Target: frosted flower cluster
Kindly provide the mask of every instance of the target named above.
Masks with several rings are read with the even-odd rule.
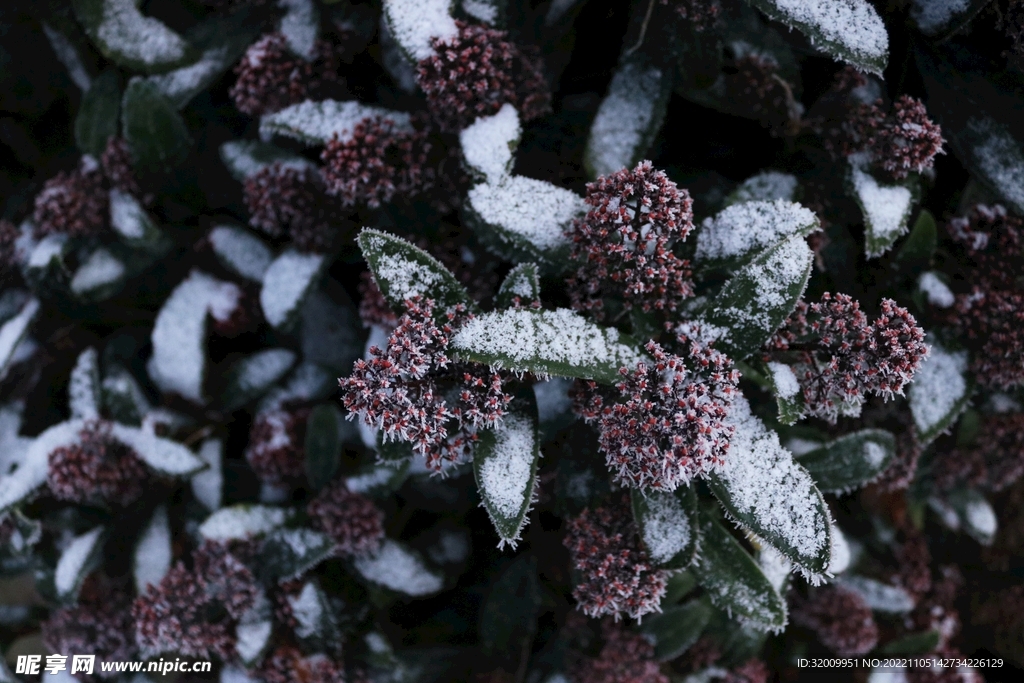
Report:
[[[317,40],[314,47],[315,60],[309,61],[291,52],[286,38],[281,32],[273,32],[263,36],[247,49],[246,53],[234,69],[237,79],[229,92],[238,110],[253,117],[275,112],[305,100],[316,91],[324,80],[336,80],[338,64],[330,44],[322,40]]]
[[[384,518],[383,512],[366,496],[350,491],[344,481],[336,481],[320,492],[307,506],[307,511],[315,527],[323,531],[334,540],[338,553],[350,557],[372,554],[378,550],[384,538],[383,522]]]
[[[138,500],[152,482],[147,469],[131,447],[118,441],[111,436],[109,422],[95,421],[86,424],[80,434],[80,439],[74,443],[56,448],[48,456],[49,465],[47,483],[54,496],[59,499],[84,504],[126,506]]]
[[[859,594],[841,586],[832,585],[814,589],[809,598],[798,603],[792,614],[794,623],[812,629],[823,645],[836,654],[842,656],[853,656],[862,655],[874,649],[879,639],[879,630],[869,606]]]
[[[669,678],[662,673],[656,659],[653,645],[640,634],[631,632],[606,622],[601,629],[605,640],[597,657],[585,658],[579,667],[574,667],[572,671],[572,680],[576,683],[669,683]]]
[[[335,240],[338,224],[342,221],[341,208],[335,199],[327,195],[324,181],[316,170],[308,167],[296,168],[279,162],[267,166],[246,179],[243,190],[250,225],[275,238],[288,237],[299,250],[313,252],[324,252],[330,249]]]

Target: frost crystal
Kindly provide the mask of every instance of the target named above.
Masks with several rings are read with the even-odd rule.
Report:
[[[766,248],[797,233],[803,233],[819,224],[815,214],[798,203],[777,199],[773,201],[750,201],[730,206],[713,218],[706,218],[697,236],[695,260],[724,259],[740,256]]]

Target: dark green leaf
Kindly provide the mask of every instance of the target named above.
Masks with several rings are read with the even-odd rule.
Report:
[[[908,400],[917,431],[917,438],[922,447],[928,444],[951,427],[969,405],[974,387],[973,382],[968,373],[968,355],[966,351],[952,351],[943,347],[933,336],[929,335],[930,354],[922,363],[907,391]]]
[[[296,594],[285,594],[285,600],[289,603],[295,623],[293,631],[302,644],[314,651],[327,651],[338,647],[342,634],[328,597],[320,585],[319,581],[315,577],[306,581],[301,590]]]
[[[878,649],[878,654],[902,656],[923,655],[935,651],[941,636],[937,630],[926,630],[901,637],[887,643],[882,647]]]
[[[341,443],[341,425],[343,418],[339,410],[333,403],[318,405],[307,418],[305,444],[305,466],[307,479],[314,492],[322,489],[332,480],[340,465]]]
[[[677,604],[680,600],[692,591],[697,585],[697,580],[691,571],[687,570],[673,572],[666,585],[666,592],[662,598],[661,605],[663,608]]]
[[[664,568],[683,568],[691,565],[700,544],[697,517],[697,498],[692,486],[678,488],[675,492],[650,491],[646,494],[634,488],[631,492],[633,516],[639,526],[643,542],[653,563]]]
[[[540,285],[537,264],[529,263],[521,263],[513,268],[508,274],[502,283],[495,297],[495,308],[508,308],[512,306],[515,298],[519,298],[521,306],[528,306],[531,302],[540,300]]]
[[[524,554],[511,563],[501,574],[486,596],[480,614],[480,639],[487,652],[509,654],[513,660],[518,658],[523,648],[532,641],[536,628],[536,620],[541,604],[540,585],[537,576],[537,562],[532,555]]]
[[[770,387],[771,391],[775,394],[778,411],[778,419],[781,424],[791,426],[802,418],[805,405],[803,395],[795,372],[791,366],[776,362],[769,362],[764,365],[764,375]]]
[[[889,466],[895,454],[895,437],[888,431],[877,429],[865,429],[846,435],[800,457],[799,463],[807,469],[821,490],[828,493],[843,493],[860,488],[874,479]]]
[[[697,235],[694,260],[701,268],[733,269],[746,264],[758,256],[794,236],[806,236],[820,229],[820,221],[813,212],[797,203],[781,200],[756,200],[732,204],[702,224]]]
[[[395,462],[383,462],[361,468],[354,473],[346,477],[346,484],[351,491],[364,494],[374,498],[381,499],[388,497],[400,488],[409,476],[410,460]]]
[[[881,183],[874,177],[866,167],[866,158],[850,163],[849,190],[861,210],[865,228],[865,252],[868,258],[875,258],[888,251],[902,235],[906,233],[909,219],[919,197],[919,183],[916,175],[912,175],[902,181]]]
[[[937,246],[937,231],[935,219],[928,210],[922,208],[909,235],[896,255],[896,260],[902,265],[924,267],[930,262],[935,253]]]
[[[117,71],[112,69],[104,72],[94,79],[91,86],[83,95],[79,110],[75,120],[74,129],[76,144],[81,152],[98,158],[103,151],[109,139],[117,136],[119,127],[119,118],[121,102],[121,93]]]
[[[655,657],[660,661],[669,661],[681,655],[698,640],[711,618],[713,609],[708,599],[705,597],[692,600],[682,605],[676,605],[663,609],[661,613],[647,617],[643,622],[641,628],[644,634],[654,639]]]
[[[270,532],[264,542],[260,556],[260,568],[267,578],[283,583],[291,580],[303,574],[334,554],[335,544],[331,538],[320,532],[305,528],[280,529]]]
[[[128,85],[123,98],[123,135],[130,149],[136,166],[146,171],[161,171],[175,167],[185,160],[192,142],[185,124],[180,115],[154,84],[141,79],[133,79]]]
[[[73,8],[78,19],[98,50],[107,58],[124,68],[150,73],[161,73],[194,60],[196,51],[186,40],[159,21],[140,12],[137,0],[72,0]]]
[[[264,274],[260,295],[260,303],[265,317],[270,324],[277,329],[288,330],[299,320],[302,308],[307,299],[314,291],[327,265],[327,259],[324,255],[299,252],[293,249],[287,249],[272,262]]]

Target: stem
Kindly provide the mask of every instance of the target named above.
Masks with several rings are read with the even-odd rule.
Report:
[[[642,23],[639,36],[636,44],[626,51],[623,56],[626,57],[630,56],[642,46],[653,10],[654,4],[656,0],[649,0],[648,6]]]

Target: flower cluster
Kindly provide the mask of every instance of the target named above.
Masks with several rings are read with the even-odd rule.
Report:
[[[575,272],[568,280],[573,307],[590,312],[599,319],[604,317],[604,296],[620,297],[625,311],[637,307],[645,311],[675,311],[683,299],[693,295],[689,262],[676,256],[671,249],[674,243],[685,239],[692,229],[692,200],[686,190],[681,190],[661,171],[655,170],[650,161],[643,161],[632,170],[624,169],[589,184],[585,201],[590,209],[584,217],[574,220],[569,235],[572,240],[571,256],[577,265]]]
[[[677,15],[688,22],[698,32],[705,31],[713,25],[721,13],[721,7],[717,0],[660,0],[662,5],[670,5]]]
[[[828,649],[841,656],[853,656],[865,654],[874,648],[878,642],[879,632],[870,608],[859,594],[840,586],[832,585],[813,590],[808,598],[797,603],[792,612],[793,623],[812,629],[820,640]]]
[[[996,492],[1004,490],[1024,475],[1024,413],[1006,413],[986,416],[982,419],[974,446],[967,448],[960,448],[938,453],[932,463],[932,472],[937,490],[948,491],[966,485]]]
[[[503,392],[501,375],[478,365],[453,363],[446,354],[450,338],[455,328],[470,318],[463,305],[443,313],[440,326],[434,319],[434,301],[417,297],[405,302],[406,312],[389,338],[386,348],[371,347],[369,360],[357,360],[351,376],[338,380],[344,393],[343,400],[351,418],[358,414],[366,425],[380,430],[385,441],[394,440],[412,443],[414,453],[426,456],[428,467],[439,472],[444,464],[461,462],[469,453],[477,438],[476,429],[496,426],[505,413],[512,396]],[[451,405],[445,397],[448,386],[458,391],[458,401]]]
[[[635,369],[620,368],[622,379],[616,386],[621,402],[608,401],[594,382],[579,382],[574,408],[586,421],[598,424],[600,446],[617,481],[632,488],[672,491],[694,478],[712,471],[724,462],[733,428],[725,424],[740,375],[725,355],[681,335],[677,340],[686,353],[686,358],[667,353],[654,341],[645,346],[654,363],[640,362]]]
[[[267,683],[346,683],[343,667],[323,654],[305,655],[296,647],[284,644],[268,654],[259,667],[258,672],[259,678]]]
[[[331,45],[322,40],[317,40],[314,47],[314,60],[307,60],[291,52],[286,38],[283,34],[275,32],[266,34],[249,47],[234,70],[238,78],[230,90],[230,94],[238,110],[251,116],[258,116],[275,112],[308,99],[321,85],[324,80],[332,81],[337,79],[338,60]]]
[[[323,252],[329,250],[334,241],[338,223],[342,220],[341,208],[333,198],[327,195],[321,175],[312,167],[296,167],[277,162],[262,169],[245,180],[244,189],[244,200],[250,216],[249,221],[251,226],[273,237],[288,237],[298,249],[304,251]]]
[[[870,104],[857,104],[850,110],[849,117],[843,126],[848,138],[846,144],[847,152],[868,152],[874,167],[896,180],[905,179],[911,172],[919,173],[931,168],[936,155],[943,152],[943,140],[940,126],[930,119],[922,102],[904,94],[896,101],[888,114],[883,113],[878,103]]]
[[[549,112],[551,98],[539,54],[534,48],[518,46],[510,41],[506,32],[468,24],[457,20],[458,34],[448,40],[433,39],[434,54],[420,61],[417,67],[417,81],[425,94],[431,113],[442,129],[448,132],[458,132],[478,117],[493,115],[507,102],[517,107],[523,120],[530,121]]]
[[[775,136],[791,133],[798,129],[803,107],[794,98],[791,85],[780,75],[778,63],[772,57],[755,52],[748,52],[735,57],[724,81],[728,100],[737,108],[753,116]]]
[[[77,442],[57,448],[49,454],[47,484],[54,496],[60,500],[95,505],[127,506],[141,497],[150,481],[148,470],[132,448],[111,437],[109,423],[94,421],[85,425]]]
[[[769,343],[766,360],[781,352],[795,352],[797,377],[802,389],[807,414],[834,421],[839,414],[857,413],[866,393],[873,393],[887,400],[902,394],[928,353],[923,331],[909,312],[889,299],[882,300],[880,315],[870,324],[858,303],[846,294],[832,295],[826,292],[818,303],[807,304],[803,301]]]
[[[392,330],[398,325],[398,319],[390,307],[369,271],[364,271],[360,277],[359,287],[360,300],[358,309],[360,319],[364,327],[378,326],[386,330]]]
[[[273,485],[293,483],[305,477],[305,428],[310,409],[303,405],[285,405],[261,412],[256,416],[251,427],[249,440],[245,453],[245,458],[262,482]]]
[[[350,491],[344,481],[339,480],[332,483],[319,493],[307,506],[307,512],[311,519],[314,527],[324,532],[334,540],[337,552],[348,557],[356,557],[371,554],[377,551],[384,537],[383,523],[384,515],[371,499],[361,494]]]
[[[581,575],[572,593],[578,608],[590,617],[612,616],[617,621],[623,614],[638,620],[644,615],[659,610],[670,571],[655,569],[650,563],[647,553],[640,545],[639,532],[625,500],[607,506],[584,510],[578,517],[569,520],[563,544],[569,549],[572,565]]]
[[[572,680],[576,683],[669,683],[669,678],[661,672],[658,664],[654,657],[654,648],[646,637],[606,623],[603,626],[604,643],[597,657],[584,659],[581,665],[572,669]]]

